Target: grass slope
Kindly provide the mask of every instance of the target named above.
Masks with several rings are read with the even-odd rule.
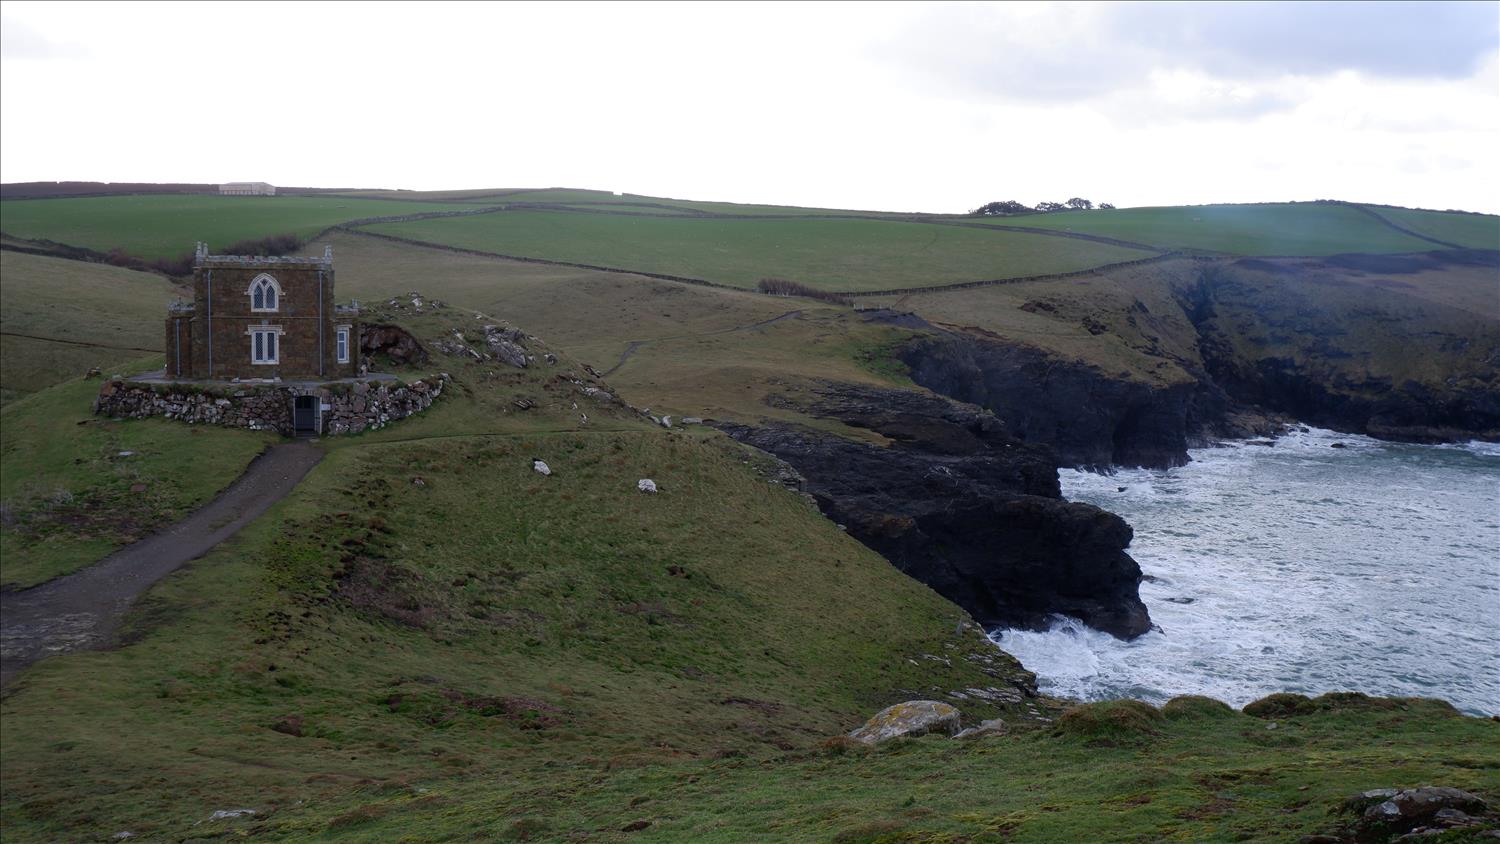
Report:
[[[134,195],[123,196],[4,201],[0,206],[0,229],[17,237],[51,240],[105,252],[116,247],[145,258],[175,257],[191,251],[196,240],[221,248],[237,241],[284,233],[308,236],[337,223],[362,218],[468,208],[453,203],[425,203],[324,196],[249,197],[197,195]]]
[[[734,220],[637,217],[546,211],[515,211],[473,216],[370,226],[372,231],[471,249],[690,277],[752,289],[762,277],[782,277],[831,291],[875,290],[1063,272],[1145,257],[1147,253],[1085,241],[1067,241],[1047,236],[878,220]]]
[[[785,408],[769,406],[764,399],[812,378],[889,385],[902,382],[899,375],[870,367],[882,349],[903,333],[861,321],[847,309],[816,302],[658,281],[645,277],[493,259],[339,233],[324,241],[334,247],[340,295],[371,302],[391,291],[416,287],[425,295],[513,321],[602,372],[609,371],[608,382],[635,405],[677,415],[747,419],[770,417],[812,422]]]
[[[125,422],[92,417],[91,406],[100,382],[75,378],[0,408],[0,558],[0,583],[8,587],[28,586],[83,568],[120,547],[175,522],[205,502],[240,475],[248,463],[274,439],[270,434],[210,427],[191,427],[160,420]],[[160,357],[133,361],[134,372],[162,365]]]
[[[1500,248],[1500,216],[1490,215],[1451,213],[1379,206],[1372,206],[1372,210],[1395,223],[1427,236],[1471,248],[1496,250]]]
[[[1401,233],[1354,208],[1336,204],[1288,203],[1280,204],[1190,206],[1063,212],[984,220],[997,225],[1015,225],[1105,236],[1177,250],[1192,250],[1243,255],[1315,256],[1351,252],[1376,253],[1419,252],[1439,248],[1429,242]]]
[[[0,251],[0,327],[0,394],[6,401],[80,375],[92,367],[113,368],[161,348],[166,304],[185,292],[161,276],[103,265],[8,251]]]
[[[149,839],[189,837],[212,811],[248,806],[303,838],[310,828],[336,838],[361,819],[370,794],[414,794],[446,783],[491,781],[516,799],[600,772],[715,758],[765,758],[811,745],[897,698],[1023,679],[1015,661],[996,653],[960,611],[836,529],[799,495],[768,485],[739,447],[721,436],[665,432],[618,405],[601,405],[570,386],[581,373],[569,360],[525,370],[444,357],[458,381],[426,415],[372,434],[325,442],[329,455],[292,495],[230,543],[162,583],[135,616],[129,648],[49,660],[30,670],[4,698],[3,817],[7,841],[105,838],[124,829]],[[449,310],[446,324],[429,313],[407,319],[428,337],[467,327],[468,314]],[[1029,709],[975,708],[975,713],[1025,719]],[[650,497],[635,490],[639,477],[655,478],[662,492]],[[548,460],[552,477],[533,472],[532,457]],[[587,425],[571,407],[575,400],[590,408]]]
[[[1319,712],[1272,722],[1182,698],[1164,714],[1110,702],[1076,709],[1057,731],[1029,730],[969,743],[935,737],[895,742],[873,751],[799,752],[771,761],[698,761],[601,773],[563,770],[547,793],[567,796],[552,802],[466,781],[420,795],[372,795],[368,804],[345,813],[335,829],[341,841],[557,840],[695,842],[839,842],[843,844],[998,842],[1073,844],[1080,842],[1286,842],[1336,829],[1342,819],[1330,812],[1343,798],[1381,783],[1447,782],[1493,796],[1500,785],[1495,756],[1482,745],[1495,740],[1495,724],[1456,715],[1441,704],[1427,701],[1325,700]],[[330,834],[314,825],[287,823],[283,835],[312,838]],[[1118,718],[1125,726],[1097,726]]]

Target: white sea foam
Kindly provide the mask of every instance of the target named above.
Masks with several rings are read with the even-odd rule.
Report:
[[[1336,690],[1442,698],[1473,714],[1500,714],[1500,446],[1483,442],[1444,447],[1404,445],[1315,429],[1279,438],[1272,447],[1241,443],[1193,451],[1190,465],[1169,471],[1124,470],[1110,476],[1072,471],[1062,472],[1064,494],[1121,514],[1137,531],[1131,550],[1149,578],[1140,591],[1161,630],[1127,643],[1059,617],[1048,632],[994,631],[995,640],[1037,673],[1045,691],[1082,699],[1130,696],[1159,702],[1178,694],[1205,694],[1239,705],[1276,690],[1315,694]]]

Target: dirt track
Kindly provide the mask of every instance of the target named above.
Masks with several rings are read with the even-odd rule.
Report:
[[[229,538],[292,490],[324,454],[311,444],[297,442],[277,444],[251,462],[244,474],[210,503],[164,531],[130,545],[86,569],[26,590],[0,594],[0,687],[8,686],[26,667],[45,657],[80,650],[105,648],[111,644],[116,626],[134,601],[155,582]]]

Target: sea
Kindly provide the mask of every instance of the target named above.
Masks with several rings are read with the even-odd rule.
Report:
[[[1470,715],[1500,715],[1500,444],[1409,445],[1314,428],[1276,438],[1271,446],[1238,442],[1192,451],[1189,465],[1169,470],[1121,470],[1111,475],[1065,470],[1060,475],[1064,496],[1112,511],[1128,521],[1136,531],[1129,551],[1147,575],[1139,590],[1158,629],[1127,643],[1086,627],[1073,618],[1055,617],[1048,631],[994,630],[990,637],[1037,675],[1042,692],[1082,700],[1129,697],[1160,703],[1181,694],[1207,695],[1240,706],[1273,692],[1321,693],[1350,690],[1374,695],[1442,698]]]

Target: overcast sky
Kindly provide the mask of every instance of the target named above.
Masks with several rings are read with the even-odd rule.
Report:
[[[0,179],[189,182],[252,180],[299,186],[441,188],[568,186],[688,198],[892,210],[963,211],[990,200],[1059,201],[1076,195],[1124,206],[1333,198],[1424,207],[1500,210],[1500,3],[989,4],[439,4],[30,3],[0,2]]]

